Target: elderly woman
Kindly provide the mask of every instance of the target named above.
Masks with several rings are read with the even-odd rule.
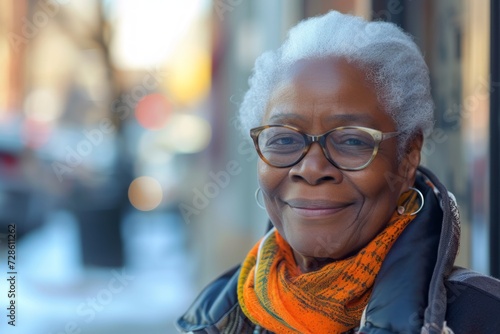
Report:
[[[258,60],[240,111],[242,126],[248,130],[260,157],[257,168],[260,187],[256,194],[258,202],[266,209],[272,225],[269,231],[251,250],[241,265],[222,276],[203,291],[191,308],[177,323],[179,331],[197,333],[500,333],[500,281],[453,266],[458,247],[459,225],[457,206],[453,197],[431,172],[419,166],[423,137],[433,129],[433,111],[427,66],[412,39],[393,24],[378,22],[365,22],[360,18],[331,12],[326,15],[304,21],[290,31],[288,39],[279,50],[263,54]]]

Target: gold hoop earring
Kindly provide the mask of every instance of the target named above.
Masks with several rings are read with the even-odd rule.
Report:
[[[259,194],[262,194],[262,191],[260,187],[258,187],[255,193],[255,199],[257,204],[260,208],[265,210],[266,208],[264,204],[263,195],[262,196],[262,201],[259,201]]]
[[[407,191],[401,194],[398,200],[397,207],[397,212],[401,215],[414,215],[421,211],[421,210],[424,205],[424,198],[422,193],[416,188],[411,187]]]

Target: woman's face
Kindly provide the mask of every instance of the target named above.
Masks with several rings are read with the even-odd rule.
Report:
[[[273,167],[258,159],[258,175],[268,213],[273,224],[293,249],[297,262],[303,271],[315,270],[319,262],[348,257],[364,246],[382,230],[395,210],[398,197],[413,184],[415,172],[419,162],[420,149],[415,149],[398,162],[397,137],[383,141],[374,160],[364,169],[357,171],[344,171],[337,168],[326,159],[318,143],[314,143],[304,158],[294,166],[285,168]],[[312,135],[318,135],[336,127],[352,125],[367,127],[385,132],[397,131],[395,123],[382,107],[377,99],[376,91],[365,78],[365,73],[341,58],[304,60],[296,63],[283,81],[273,92],[263,120],[264,125],[273,124],[290,125]]]

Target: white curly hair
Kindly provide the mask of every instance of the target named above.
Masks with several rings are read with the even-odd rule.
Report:
[[[304,20],[291,29],[287,39],[281,47],[274,51],[267,51],[257,58],[252,75],[249,80],[249,87],[240,106],[239,119],[243,131],[248,135],[250,129],[261,125],[267,104],[274,89],[291,65],[300,60],[310,58],[337,57],[344,58],[366,71],[367,80],[373,83],[378,94],[378,99],[396,123],[397,129],[402,133],[399,137],[399,153],[402,153],[409,139],[419,132],[426,136],[432,131],[434,106],[431,95],[429,74],[427,66],[419,49],[411,37],[394,24],[380,21],[368,22],[359,17],[332,11],[324,15]]]

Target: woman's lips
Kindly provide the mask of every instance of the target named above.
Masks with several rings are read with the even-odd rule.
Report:
[[[286,200],[285,202],[291,209],[295,214],[308,218],[320,218],[332,215],[346,208],[349,204],[345,203],[335,202],[328,200],[320,200],[322,199],[314,200],[296,199]]]

